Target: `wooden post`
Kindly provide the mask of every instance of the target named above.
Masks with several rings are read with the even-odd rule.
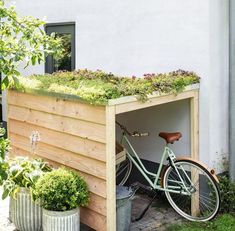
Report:
[[[196,160],[199,160],[199,95],[198,91],[195,91],[194,96],[190,99],[190,103],[191,127],[191,157]],[[196,216],[198,213],[200,208],[199,207],[199,195],[198,193],[199,187],[196,188],[197,192],[193,194],[191,202],[191,213]],[[197,175],[197,172],[193,171],[191,173],[192,176],[195,176],[194,179],[191,179],[193,183],[198,182],[199,178],[199,175]]]
[[[196,160],[199,160],[199,93],[197,90],[194,92],[194,96],[191,98],[190,99],[190,107],[191,113],[190,111],[191,119],[191,157]]]
[[[115,106],[106,106],[106,142],[107,140],[106,147],[106,180],[107,198],[106,202],[107,212],[107,230],[110,231],[116,231],[116,181],[115,160],[116,162],[115,155],[115,123]]]

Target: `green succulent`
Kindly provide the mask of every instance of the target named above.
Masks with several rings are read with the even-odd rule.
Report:
[[[85,70],[79,70],[72,72],[68,72],[62,71],[51,74],[41,75],[33,75],[29,77],[18,77],[18,83],[20,83],[12,88],[21,91],[26,91],[29,89],[53,93],[72,95],[77,96],[89,103],[94,104],[106,104],[109,99],[114,99],[125,96],[135,95],[140,101],[146,101],[149,94],[153,94],[154,92],[165,93],[176,93],[182,91],[187,85],[194,84],[199,82],[199,77],[194,73],[181,70],[176,71],[164,74],[146,74],[140,78],[132,77],[115,76],[114,74],[104,72],[99,70],[95,71]]]

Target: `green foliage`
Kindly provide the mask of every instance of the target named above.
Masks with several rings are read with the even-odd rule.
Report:
[[[228,174],[224,174],[220,176],[219,177],[219,183],[221,195],[221,206],[220,211],[224,213],[229,213],[235,215],[235,182],[230,182]]]
[[[234,231],[235,229],[235,217],[231,215],[227,214],[223,214],[225,215],[220,216],[216,219],[208,222],[197,222],[185,223],[181,225],[173,225],[168,228],[167,231]]]
[[[14,83],[17,84],[17,78],[15,78],[21,74],[17,70],[17,68],[22,62],[26,67],[31,64],[34,65],[43,61],[46,55],[54,53],[56,57],[60,56],[62,51],[60,42],[61,42],[59,38],[55,38],[55,35],[47,36],[43,29],[44,22],[31,16],[19,17],[16,12],[14,6],[6,7],[5,4],[5,0],[0,0],[0,71],[5,77],[2,82],[2,89],[6,88]]]
[[[14,88],[20,91],[25,91],[28,89],[40,90],[48,92],[51,92],[74,95],[80,97],[84,100],[90,103],[101,104],[105,104],[110,99],[115,99],[124,96],[136,95],[138,99],[145,101],[148,94],[153,94],[156,90],[160,93],[176,93],[182,91],[187,85],[194,84],[199,82],[199,77],[194,73],[181,70],[176,71],[164,74],[146,74],[141,78],[136,78],[134,75],[132,78],[126,77],[116,76],[111,73],[106,73],[100,70],[92,71],[85,69],[72,72],[58,72],[51,75],[35,75],[28,77],[19,77],[19,85]]]
[[[2,199],[4,199],[8,196],[13,196],[13,198],[21,186],[29,189],[32,190],[35,186],[35,184],[41,175],[42,175],[46,172],[51,171],[51,169],[47,164],[47,163],[40,159],[35,159],[31,160],[26,157],[17,157],[12,161],[10,162],[9,167],[7,173],[7,178],[3,183],[3,190]]]
[[[0,128],[0,185],[2,185],[4,180],[8,179],[7,178],[7,171],[9,166],[7,162],[6,161],[6,154],[9,150],[10,141],[9,140],[4,138],[5,133],[5,129],[4,128]]]
[[[42,207],[48,210],[57,211],[66,211],[77,208],[79,206],[83,206],[87,204],[89,195],[87,186],[83,178],[76,173],[72,171],[67,170],[63,168],[58,169],[44,175],[40,178],[36,184],[35,188],[34,193],[36,199],[40,199]]]

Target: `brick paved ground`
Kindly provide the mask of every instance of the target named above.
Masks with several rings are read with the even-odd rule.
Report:
[[[139,230],[146,231],[163,231],[167,228],[166,227],[172,224],[179,223],[181,223],[183,219],[169,206],[168,202],[163,199],[158,198],[154,202],[145,215],[140,221],[136,222],[132,222],[130,231],[141,231]],[[141,211],[145,208],[148,203],[150,199],[147,195],[141,194],[137,194],[133,202],[132,209],[132,218],[134,218],[138,217]]]
[[[137,222],[132,222],[130,230],[133,231],[141,231],[139,230],[146,231],[164,231],[169,224],[178,223],[182,222],[182,218],[174,212],[172,208],[170,208],[168,204],[159,199],[156,199],[152,206],[141,220]],[[10,223],[8,219],[9,209],[9,200],[7,199],[3,201],[0,198],[0,231],[14,231],[16,230],[13,224]],[[137,194],[133,200],[132,213],[132,218],[136,218],[147,204],[148,204],[149,198],[146,194]],[[81,227],[81,231],[86,231],[91,230],[87,228]],[[0,196],[1,194],[1,188],[0,190]]]

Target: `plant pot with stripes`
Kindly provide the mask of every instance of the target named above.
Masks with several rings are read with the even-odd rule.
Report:
[[[10,202],[10,212],[11,220],[18,230],[23,231],[41,231],[42,229],[42,209],[37,203],[32,200],[29,189],[21,187],[17,193],[15,198],[14,199],[11,195]]]
[[[52,211],[44,209],[43,210],[43,230],[46,231],[79,231],[80,229],[80,217],[79,208],[77,208],[72,210],[66,211]]]
[[[80,231],[80,218],[79,207],[87,205],[89,198],[89,194],[88,190],[87,185],[83,178],[74,171],[63,168],[54,169],[50,172],[43,175],[37,182],[34,191],[36,199],[40,199],[41,205],[43,208],[43,231]]]
[[[23,231],[38,231],[42,230],[42,209],[39,204],[35,202],[31,196],[31,192],[34,187],[37,180],[46,172],[51,170],[50,166],[47,165],[47,163],[40,159],[29,159],[28,157],[18,156],[9,161],[9,166],[7,170],[7,178],[3,182],[2,189],[3,187],[2,199],[10,197],[9,213],[10,219],[14,224],[18,230]],[[40,202],[40,199],[36,200]]]

